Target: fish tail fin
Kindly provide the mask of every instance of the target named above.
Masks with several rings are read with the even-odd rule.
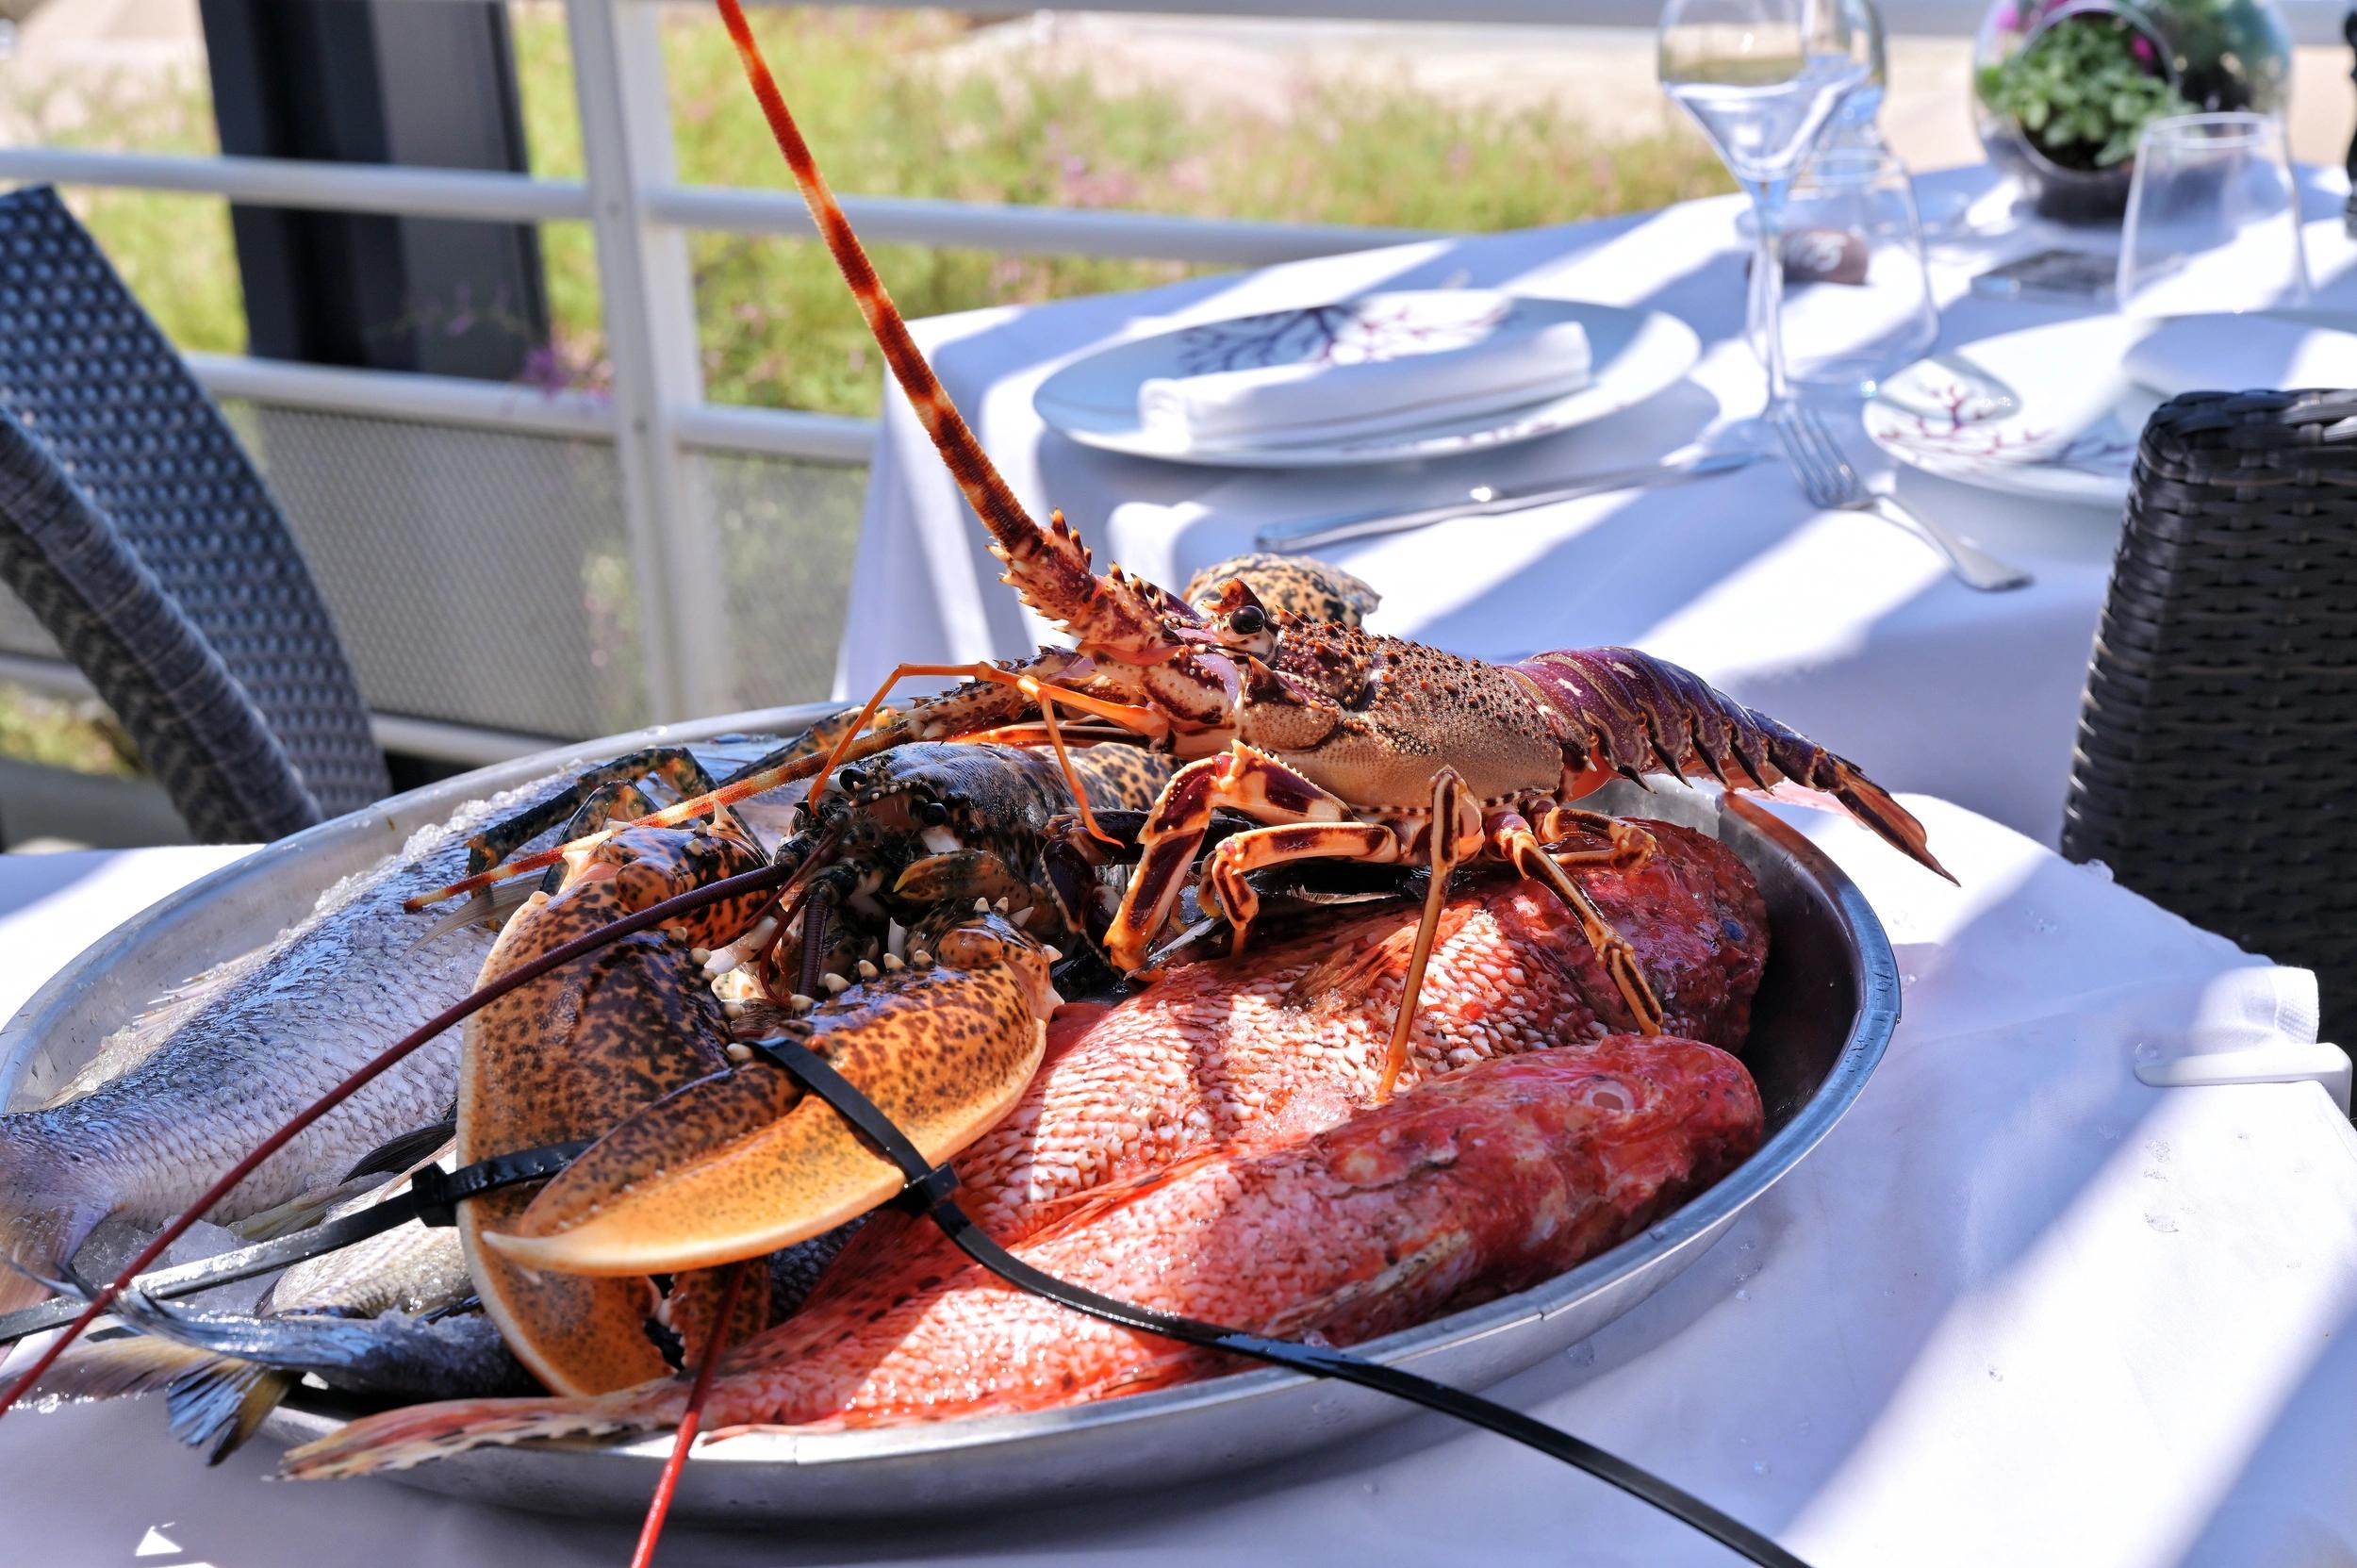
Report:
[[[510,1444],[538,1439],[650,1431],[675,1425],[685,1409],[686,1385],[671,1378],[591,1398],[554,1396],[457,1400],[404,1407],[352,1422],[333,1433],[288,1452],[280,1473],[292,1480],[338,1478],[404,1469],[482,1446]]]
[[[63,1354],[37,1386],[33,1397],[43,1401],[76,1402],[136,1396],[162,1389],[201,1363],[218,1359],[206,1352],[143,1335],[126,1335],[84,1341]]]
[[[302,1375],[233,1357],[199,1354],[166,1388],[166,1406],[171,1432],[183,1443],[205,1452],[207,1464],[218,1464],[250,1439],[267,1417],[300,1382]]]
[[[63,1290],[65,1267],[89,1234],[116,1206],[113,1192],[99,1189],[86,1165],[64,1157],[49,1136],[38,1112],[0,1115],[0,1314],[34,1305]]]

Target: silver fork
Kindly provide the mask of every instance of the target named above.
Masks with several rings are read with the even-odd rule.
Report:
[[[1917,515],[1891,498],[1871,490],[1843,454],[1816,411],[1803,404],[1788,402],[1771,411],[1767,418],[1780,438],[1804,492],[1812,504],[1828,509],[1872,511],[1916,534],[1942,556],[1951,572],[1969,588],[1992,592],[2019,588],[2034,581],[2030,574],[1978,549],[1944,527]]]

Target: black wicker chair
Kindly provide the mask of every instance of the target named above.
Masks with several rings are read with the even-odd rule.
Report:
[[[2070,859],[2105,861],[2123,883],[2250,949],[2317,971],[2328,1035],[2357,1018],[2357,391],[2187,393],[2157,409],[2145,429],[2085,696],[2061,844]]]
[[[194,834],[220,842],[273,838],[380,798],[388,788],[384,762],[333,623],[281,514],[226,422],[85,231],[48,188],[0,196],[0,578],[15,590],[118,716]]]

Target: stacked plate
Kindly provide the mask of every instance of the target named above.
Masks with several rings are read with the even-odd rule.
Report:
[[[1268,469],[1323,468],[1418,460],[1525,441],[1577,426],[1644,402],[1679,382],[1700,356],[1693,330],[1662,313],[1475,289],[1390,292],[1194,325],[1099,350],[1061,369],[1039,387],[1033,403],[1045,424],[1076,441],[1103,450],[1183,463]]]

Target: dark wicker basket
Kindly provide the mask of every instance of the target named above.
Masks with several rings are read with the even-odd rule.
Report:
[[[91,239],[49,189],[37,187],[0,198],[0,577],[15,589],[121,718],[193,832],[215,842],[272,838],[376,800],[388,788],[385,766],[338,635],[284,518],[230,428]]]
[[[2183,394],[2155,412],[2142,435],[2126,521],[2096,643],[2076,748],[2062,844],[2070,859],[2105,861],[2122,883],[2250,949],[2318,973],[2327,1037],[2357,1013],[2357,391]]]

